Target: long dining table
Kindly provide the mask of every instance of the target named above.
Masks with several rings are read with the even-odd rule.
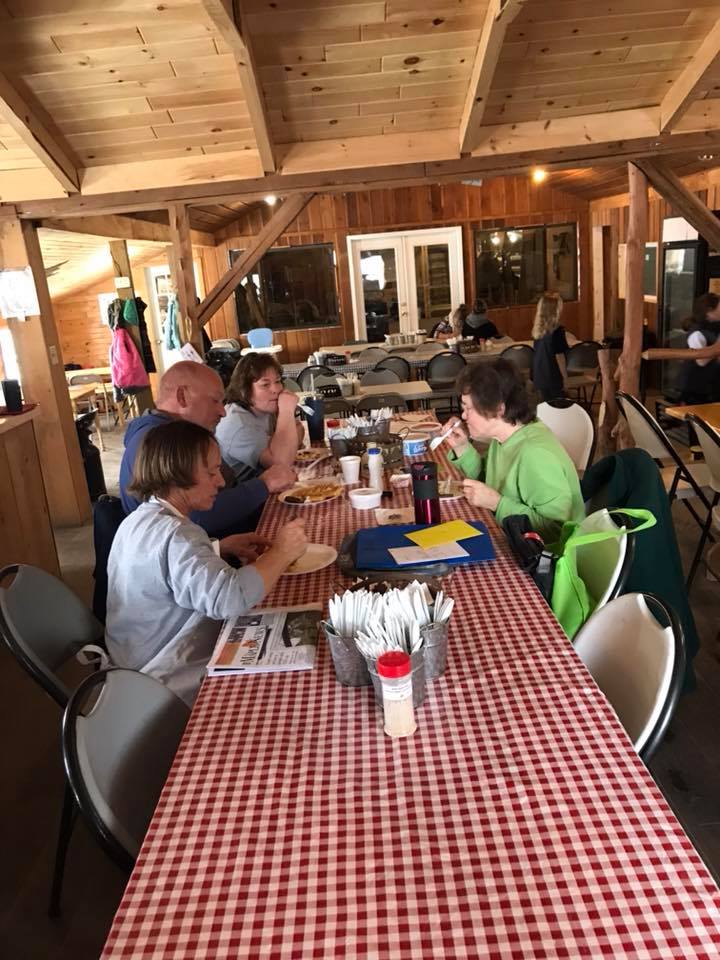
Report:
[[[429,685],[413,737],[393,741],[385,735],[371,689],[339,686],[324,641],[312,672],[208,679],[204,682],[104,949],[103,960],[191,958],[490,958],[716,958],[720,949],[720,892],[620,725],[534,585],[509,555],[493,516],[459,499],[442,501],[442,518],[484,519],[497,556],[483,565],[454,568],[448,588],[457,603],[450,623],[448,671]],[[271,537],[288,519],[301,514],[311,541],[338,546],[346,533],[375,524],[373,511],[355,511],[345,497],[315,506],[291,507],[272,498],[266,506],[259,531]],[[263,606],[326,601],[342,581],[336,568],[328,567],[311,575],[283,577]],[[409,505],[408,490],[394,493],[393,506]],[[440,455],[442,472],[455,473]]]

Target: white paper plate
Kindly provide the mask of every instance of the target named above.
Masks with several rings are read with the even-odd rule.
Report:
[[[300,575],[307,574],[321,570],[334,562],[337,557],[337,550],[328,545],[312,543],[308,545],[306,552],[285,571],[285,575]]]
[[[301,503],[297,503],[287,499],[297,496],[299,490],[322,484],[328,484],[333,481],[327,478],[325,479],[301,481],[293,487],[283,492],[278,495],[278,500],[290,506],[307,507],[317,506],[335,499],[343,495],[344,491],[341,481],[335,481],[339,491],[331,496],[327,496],[320,500],[315,500]]]

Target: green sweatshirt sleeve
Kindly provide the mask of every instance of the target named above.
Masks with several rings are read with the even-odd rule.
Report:
[[[529,451],[522,459],[516,478],[516,490],[509,489],[501,498],[496,511],[496,519],[500,524],[507,515],[524,514],[528,516],[533,529],[541,535],[546,542],[551,542],[559,535],[562,524],[567,520],[573,518],[576,512],[573,495],[561,463],[549,457],[535,456]]]
[[[457,456],[453,450],[448,453],[448,459],[464,473],[467,478],[474,479],[484,480],[486,466],[485,459],[472,444],[469,444],[460,456]]]

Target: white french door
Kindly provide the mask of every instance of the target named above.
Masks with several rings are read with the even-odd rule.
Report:
[[[349,236],[348,245],[355,333],[358,339],[376,339],[382,342],[384,333],[409,332],[423,328],[428,332],[441,319],[457,307],[464,300],[464,282],[462,248],[462,229],[458,227]]]

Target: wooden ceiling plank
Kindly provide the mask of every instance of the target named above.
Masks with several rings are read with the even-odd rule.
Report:
[[[195,311],[191,311],[198,325],[203,326],[232,294],[236,286],[247,274],[309,203],[314,194],[308,193],[295,195],[286,199],[275,211],[256,238],[252,248],[244,252],[207,295]]]
[[[636,166],[645,174],[652,185],[675,209],[689,223],[706,239],[713,249],[720,249],[720,221],[708,208],[674,173],[662,160],[655,158],[634,161]]]
[[[717,66],[720,55],[720,20],[718,20],[710,32],[700,45],[696,54],[667,92],[661,102],[660,115],[660,123],[661,131],[672,130],[676,123],[691,104],[697,93],[701,89],[706,76],[710,70]]]
[[[77,164],[69,147],[64,143],[60,134],[52,131],[46,123],[18,92],[9,80],[4,74],[0,74],[0,116],[13,130],[58,182],[63,189],[70,193],[78,192],[80,188],[80,177]]]
[[[270,135],[263,97],[253,56],[248,40],[248,28],[240,16],[240,26],[236,25],[235,18],[222,0],[202,0],[203,7],[217,31],[230,48],[234,57],[241,88],[255,135],[258,151],[264,172],[273,173],[276,168],[273,146]]]
[[[477,47],[468,89],[460,123],[459,138],[461,154],[470,152],[476,143],[503,43],[507,29],[522,8],[521,0],[501,0],[490,0],[480,38]]]

